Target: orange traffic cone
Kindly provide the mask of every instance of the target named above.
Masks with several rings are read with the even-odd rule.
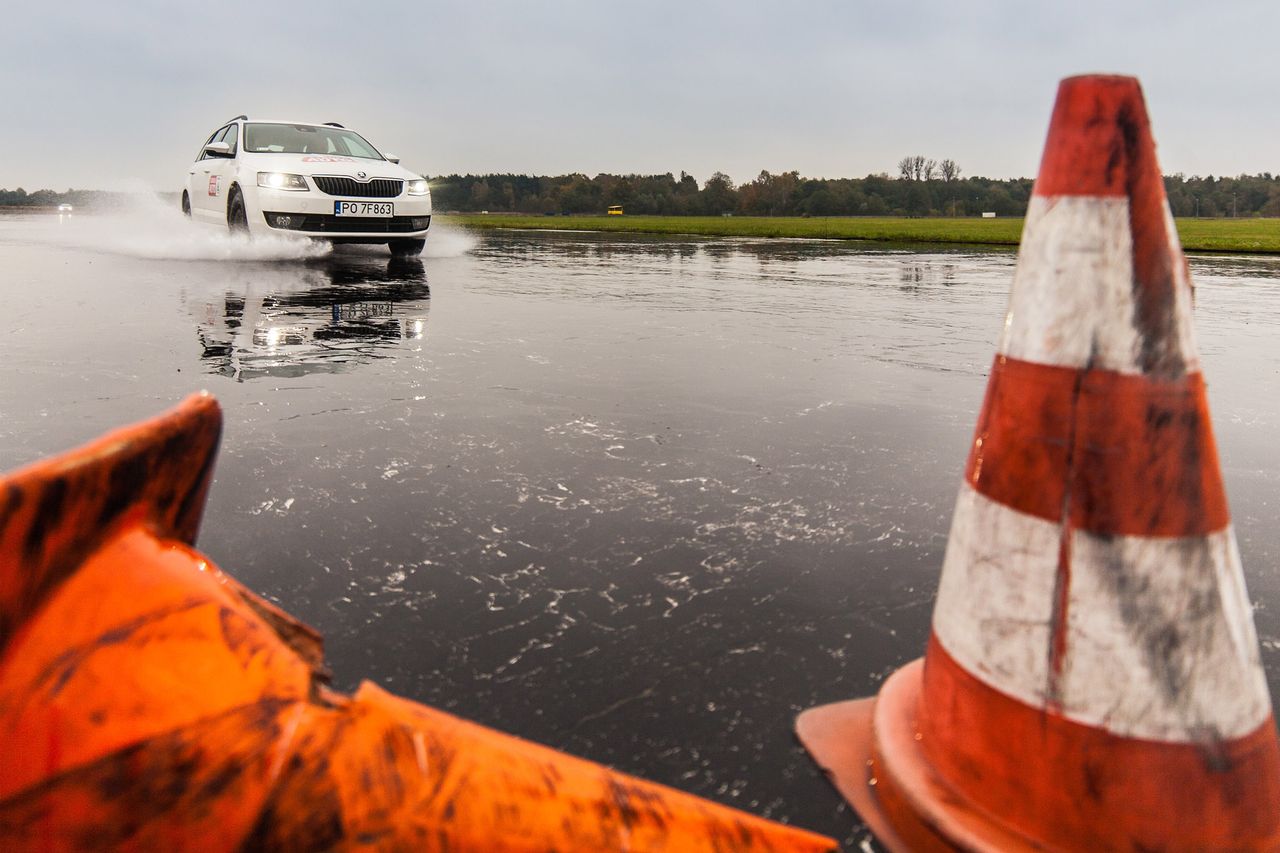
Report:
[[[1168,208],[1139,83],[1128,77],[1086,76],[1062,81],[1027,218],[1007,317],[954,515],[926,656],[890,676],[877,698],[813,708],[798,719],[799,737],[882,841],[892,849],[1280,850],[1280,748],[1220,474],[1191,322],[1191,288]]]

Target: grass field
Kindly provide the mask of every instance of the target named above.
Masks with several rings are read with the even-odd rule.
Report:
[[[906,243],[943,243],[981,245],[1018,245],[1022,226],[1022,219],[855,217],[812,218],[788,217],[570,216],[566,217],[478,214],[452,214],[438,217],[444,223],[482,228],[581,230],[724,237],[800,238],[865,240]],[[1280,253],[1280,219],[1178,219],[1177,225],[1184,248],[1189,251],[1257,253]]]

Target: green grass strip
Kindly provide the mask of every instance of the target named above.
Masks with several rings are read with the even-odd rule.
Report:
[[[1022,219],[859,217],[764,217],[598,216],[539,216],[492,214],[451,214],[438,217],[444,223],[475,228],[569,230],[725,237],[833,239],[905,243],[928,243],[1017,246],[1022,228]],[[1280,219],[1178,219],[1177,226],[1182,244],[1187,251],[1212,252],[1280,253]]]

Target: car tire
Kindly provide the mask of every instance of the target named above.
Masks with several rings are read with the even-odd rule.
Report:
[[[184,190],[181,197],[181,209],[184,216],[190,218],[192,215],[190,200],[188,192]]]
[[[425,239],[402,239],[389,242],[389,248],[393,257],[414,257],[419,255],[425,246]]]
[[[237,187],[233,187],[229,194],[227,219],[229,230],[233,233],[248,234],[249,229],[247,215],[241,192]]]

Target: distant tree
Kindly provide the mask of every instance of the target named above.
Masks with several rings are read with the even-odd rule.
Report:
[[[905,200],[906,213],[912,216],[926,216],[932,212],[933,202],[932,194],[923,181],[914,181],[907,192]]]
[[[868,196],[877,197],[884,197],[892,190],[892,184],[886,174],[872,174],[865,177],[861,182],[863,192]]]
[[[739,187],[739,208],[743,213],[774,216],[791,214],[795,212],[794,206],[801,184],[798,173],[794,171],[774,175],[764,169],[755,180]]]
[[[867,197],[865,209],[858,212],[872,216],[880,216],[888,214],[891,209],[883,196],[876,195]]]
[[[1280,186],[1273,186],[1270,190],[1268,199],[1261,209],[1260,213],[1264,216],[1280,216]]]
[[[901,159],[898,164],[901,179],[905,180],[909,180],[913,179],[915,171],[915,157],[908,156]]]
[[[709,214],[716,215],[733,211],[737,205],[737,201],[734,184],[729,176],[717,170],[705,183],[702,192],[705,211]]]
[[[944,159],[939,166],[942,180],[946,182],[951,182],[959,179],[961,172],[959,167],[954,160],[948,159]]]
[[[937,162],[931,158],[922,163],[920,172],[922,180],[928,181],[936,179],[937,173]]]
[[[1000,215],[1018,215],[1025,207],[1020,208],[1016,201],[1006,187],[1002,185],[994,185],[989,190],[984,201],[984,210],[991,210]]]
[[[835,194],[830,189],[821,188],[808,197],[802,204],[800,212],[815,216],[830,216],[841,212],[841,206]]]
[[[567,176],[567,180],[561,191],[561,211],[571,213],[579,213],[596,212],[600,209],[601,201],[601,187],[580,173],[571,176]]]

